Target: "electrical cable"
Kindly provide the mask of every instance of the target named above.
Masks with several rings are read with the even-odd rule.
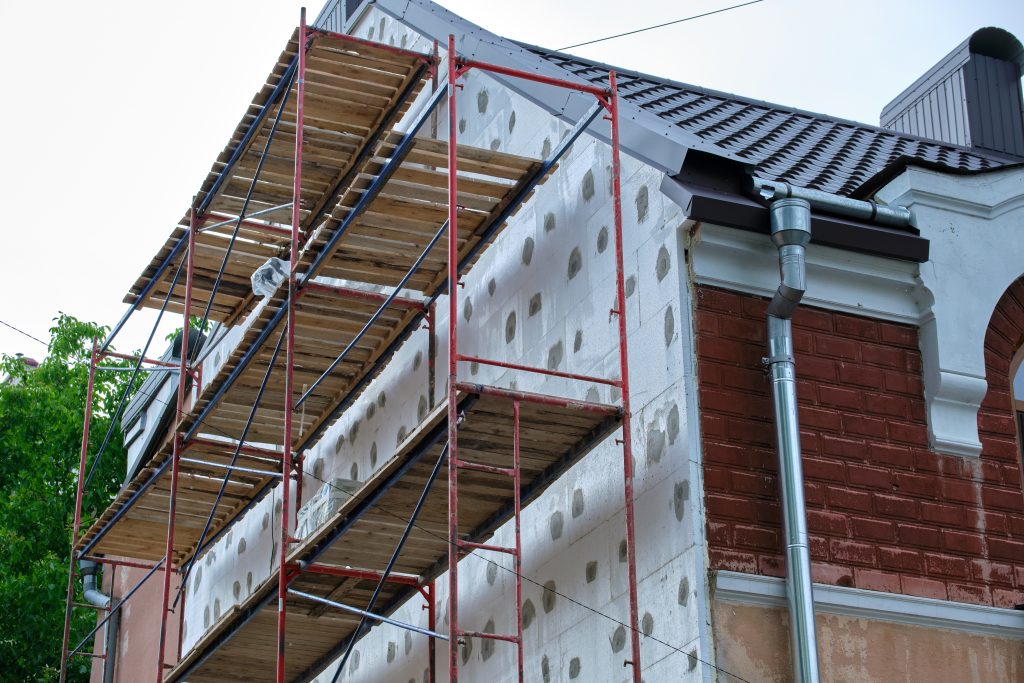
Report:
[[[4,321],[0,319],[0,324],[1,324],[23,335],[28,338],[37,342],[49,348],[49,343]]]
[[[656,29],[686,22],[693,20],[763,2],[765,0],[751,0],[751,1],[683,18],[617,34],[559,48],[556,50],[563,51],[589,45]]]

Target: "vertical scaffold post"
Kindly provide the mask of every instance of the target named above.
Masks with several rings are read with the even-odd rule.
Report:
[[[300,21],[298,47],[298,63],[296,79],[296,122],[292,209],[292,226],[289,267],[286,324],[286,341],[283,452],[281,485],[282,491],[280,554],[279,562],[278,601],[277,665],[276,678],[277,683],[285,683],[286,620],[286,598],[291,576],[286,567],[290,544],[292,538],[289,523],[290,494],[292,467],[293,406],[295,339],[294,325],[295,321],[296,277],[299,248],[299,233],[301,217],[302,164],[303,154],[305,69],[306,65],[305,55],[307,38],[306,11],[304,7],[300,10]]]
[[[94,338],[91,356],[83,420],[83,432],[81,444],[72,534],[69,561],[67,593],[59,679],[59,683],[64,683],[66,676],[71,620],[74,600],[75,562],[75,547],[80,531],[81,515],[84,493],[84,476],[88,447],[91,422],[93,396],[97,357],[97,342]]]
[[[521,484],[520,431],[520,402],[517,398],[513,403],[513,467],[514,489],[514,515],[515,551],[514,560],[516,587],[516,625],[518,668],[518,683],[524,683],[524,647],[522,609],[523,602],[522,595],[522,554],[521,531]]]
[[[428,629],[432,632],[436,632],[436,587],[434,582],[430,582],[426,587],[428,618]],[[427,639],[428,655],[428,683],[436,683],[436,663],[435,659],[436,647],[436,642],[435,638],[431,637]]]
[[[619,103],[615,71],[610,71],[609,76],[610,93],[609,100],[611,140],[615,255],[616,261],[616,305],[618,322],[621,393],[623,405],[623,451],[626,546],[628,582],[632,680],[636,683],[641,683],[641,671],[635,539],[633,462],[632,457],[631,416],[624,268],[621,181],[621,168],[619,130]]]
[[[448,166],[448,245],[449,341],[447,393],[448,411],[449,540],[449,683],[458,683],[458,657],[459,637],[458,614],[458,565],[460,552],[458,535],[457,438],[458,417],[456,400],[457,362],[458,353],[457,342],[458,243],[457,164],[456,82],[458,75],[454,35],[448,35]]]
[[[189,356],[190,319],[194,273],[195,240],[199,222],[196,208],[193,206],[190,212],[190,220],[186,258],[186,281],[183,314],[183,324],[179,357],[179,369],[176,413],[172,421],[173,429],[173,443],[171,457],[171,477],[169,497],[166,545],[163,570],[163,580],[160,630],[157,660],[156,683],[162,683],[164,677],[165,653],[167,634],[167,617],[170,605],[171,576],[174,571],[173,558],[176,504],[182,441],[179,427],[186,403],[186,387],[189,376],[188,362]]]

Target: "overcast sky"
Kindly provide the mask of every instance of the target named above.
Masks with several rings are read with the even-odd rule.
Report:
[[[0,191],[5,238],[0,263],[0,320],[43,339],[58,310],[112,326],[125,309],[122,296],[178,220],[296,25],[301,2],[290,0],[180,0],[162,3],[60,0],[45,3],[0,2],[0,52],[7,70],[1,107]],[[582,56],[699,85],[874,124],[881,107],[979,27],[996,24],[1024,38],[1024,4],[1018,0],[857,0],[764,0],[758,4],[690,22],[577,49]],[[634,0],[628,3],[593,0],[448,1],[443,5],[498,34],[555,48],[736,4],[739,0]],[[0,325],[0,352],[43,356],[43,346]],[[117,345],[122,350],[141,348],[156,313],[137,314]],[[311,20],[321,5],[308,5]]]

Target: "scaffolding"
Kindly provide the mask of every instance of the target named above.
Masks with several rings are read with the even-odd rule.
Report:
[[[63,682],[69,657],[83,655],[91,636],[154,574],[163,580],[156,681],[308,681],[350,650],[377,622],[393,624],[428,636],[430,681],[435,681],[435,641],[448,641],[449,681],[458,682],[460,639],[492,639],[516,646],[520,681],[523,677],[521,509],[589,451],[621,427],[632,681],[641,683],[621,206],[618,95],[613,71],[606,88],[543,76],[464,58],[450,35],[445,57],[380,44],[306,25],[304,10],[301,23],[181,222],[125,298],[130,307],[103,344],[93,346],[91,374],[128,318],[140,306],[180,313],[184,319],[173,425],[164,443],[92,526],[80,528],[93,391],[87,397],[76,502],[61,671]],[[569,148],[603,114],[610,128],[612,167],[618,378],[591,377],[459,353],[459,279],[553,171]],[[293,536],[302,496],[303,455],[374,379],[411,334],[425,325],[434,339],[436,302],[447,294],[448,356],[445,395],[388,459],[324,524],[304,539]],[[168,614],[183,611],[185,581],[194,561],[243,514],[280,485],[279,561],[271,576],[211,627],[190,650],[167,661]],[[459,145],[456,107],[459,79],[472,69],[592,95],[594,104],[544,160]],[[477,550],[510,555],[516,584],[515,633],[482,633],[460,628],[459,559]],[[148,570],[76,648],[69,644],[76,562],[81,559]],[[621,392],[621,405],[608,405],[467,382],[459,377],[460,362],[614,386]],[[235,349],[203,385],[203,361],[189,347],[190,316],[247,327]],[[286,261],[287,275],[274,294],[259,303],[248,284],[251,272],[274,256]],[[389,615],[417,593],[426,601],[428,628],[396,621]],[[447,572],[449,632],[437,631],[434,582]],[[421,134],[447,104],[447,140]],[[506,547],[487,543],[498,528],[512,521],[515,544]],[[157,366],[142,353],[136,371]],[[180,576],[178,596],[172,588],[172,575]]]

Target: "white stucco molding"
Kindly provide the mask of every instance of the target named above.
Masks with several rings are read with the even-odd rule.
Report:
[[[806,252],[808,289],[802,300],[803,304],[879,319],[915,325],[920,323],[927,294],[922,291],[917,278],[918,264],[810,244]],[[704,223],[700,225],[689,245],[692,276],[695,282],[765,297],[773,296],[779,282],[777,250],[767,236],[742,230]]]
[[[929,299],[919,327],[931,446],[938,452],[977,456],[981,451],[976,415],[987,390],[984,355],[984,340],[992,312],[1003,293],[1024,271],[1024,169],[1018,168],[968,176],[947,174],[911,167],[876,194],[883,202],[910,207],[921,235],[930,241],[930,260],[920,266],[920,282]]]
[[[814,584],[813,588],[816,613],[833,614],[862,619],[958,631],[1012,639],[1024,638],[1024,611],[837,586]],[[786,587],[783,579],[721,570],[714,572],[714,599],[724,602],[774,608],[786,607]]]

